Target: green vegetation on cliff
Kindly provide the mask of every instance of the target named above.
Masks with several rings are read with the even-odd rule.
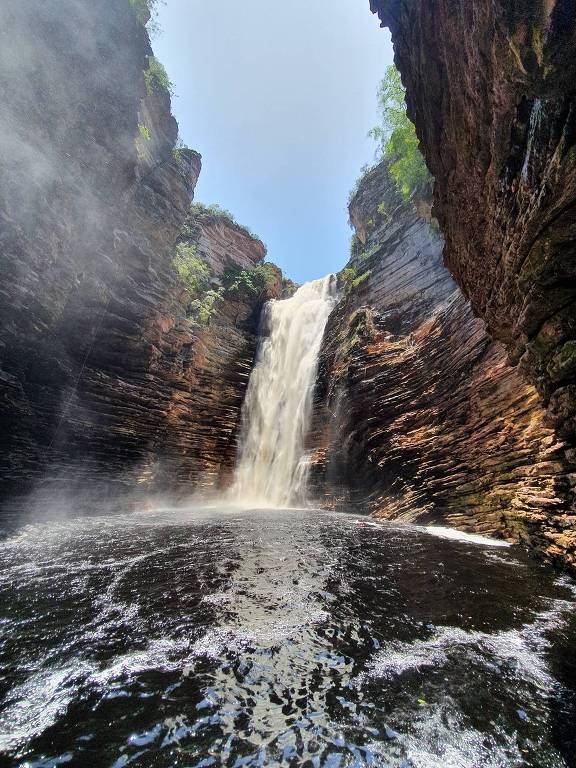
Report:
[[[218,306],[228,296],[244,297],[251,299],[258,297],[268,298],[276,294],[282,283],[281,271],[270,262],[261,263],[247,270],[231,263],[222,274],[222,285],[215,288],[219,281],[214,281],[210,268],[198,254],[195,244],[179,243],[176,248],[173,265],[185,285],[188,296],[187,316],[193,321],[204,326],[208,325]]]
[[[200,297],[193,300],[190,304],[190,317],[201,325],[205,326],[209,325],[211,319],[218,306],[224,299],[225,288],[219,288],[217,289],[209,289]]]
[[[169,79],[165,68],[157,58],[153,56],[148,56],[148,67],[144,72],[144,76],[147,92],[150,96],[155,92],[162,91],[166,91],[171,94],[173,93],[173,84]]]
[[[203,325],[208,325],[219,306],[225,299],[235,302],[253,304],[294,291],[289,281],[284,280],[280,269],[272,263],[263,261],[266,247],[249,229],[237,223],[232,214],[218,205],[207,205],[195,201],[190,207],[190,213],[181,230],[180,243],[177,245],[172,264],[185,285],[188,294],[187,315],[193,322]],[[220,220],[226,225],[231,225],[263,245],[263,250],[253,254],[253,267],[246,270],[231,261],[221,275],[213,273],[209,265],[200,254],[197,247],[202,237],[202,229],[214,222]],[[175,152],[189,151],[180,146]]]
[[[340,274],[345,297],[349,295],[357,288],[369,278],[371,274],[371,269],[361,273],[353,266],[348,266],[344,268]]]
[[[196,247],[192,245],[187,245],[181,242],[176,248],[176,254],[173,261],[173,265],[185,284],[191,294],[195,294],[206,289],[209,286],[211,274],[209,269],[205,262],[197,255]]]
[[[378,100],[381,118],[381,123],[370,131],[369,135],[378,142],[377,159],[379,163],[385,159],[388,163],[390,176],[405,200],[429,196],[432,184],[432,179],[419,148],[419,144],[414,125],[408,118],[405,99],[405,92],[398,70],[392,65],[387,68],[385,77],[380,83],[378,91]],[[360,177],[350,195],[351,199],[356,194],[364,177],[371,170],[371,166],[365,166]]]
[[[148,127],[142,124],[138,124],[138,130],[140,138],[145,141],[149,141],[151,139],[151,135],[150,131]]]
[[[223,276],[223,281],[227,290],[240,293],[244,292],[256,296],[270,292],[278,281],[279,277],[277,268],[268,261],[248,270],[243,270],[239,267],[235,265],[229,265],[226,269]]]
[[[177,244],[173,265],[180,276],[186,287],[189,299],[188,310],[188,317],[201,325],[208,325],[213,314],[218,304],[223,298],[224,288],[215,290],[210,287],[212,275],[208,266],[197,254],[196,246],[183,243]]]
[[[432,179],[419,148],[419,144],[414,125],[408,117],[406,109],[405,92],[399,73],[395,66],[391,65],[387,68],[385,78],[381,81],[378,92],[378,99],[381,117],[381,124],[373,128],[369,135],[379,143],[380,160],[388,160],[390,174],[405,199],[420,195],[426,195],[430,190]]]

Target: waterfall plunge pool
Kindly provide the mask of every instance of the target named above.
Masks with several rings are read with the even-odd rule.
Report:
[[[516,549],[439,537],[423,530],[314,510],[171,510],[29,525],[1,540],[0,765],[39,768],[64,765],[116,768],[123,766],[392,766],[438,768],[525,766],[557,768],[574,765],[576,595],[573,585]]]

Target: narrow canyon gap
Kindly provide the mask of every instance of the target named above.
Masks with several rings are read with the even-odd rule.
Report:
[[[572,768],[576,763],[576,590],[574,288],[576,119],[574,3],[500,0],[372,0],[372,8],[391,29],[408,104],[435,187],[429,195],[407,195],[388,156],[363,173],[348,202],[353,236],[349,263],[336,275],[298,287],[274,263],[263,242],[225,210],[192,200],[203,159],[179,141],[168,76],[154,55],[147,29],[154,3],[146,0],[4,0],[0,14],[0,553],[0,765],[45,768],[63,765],[185,767],[339,766]]]
[[[114,1],[105,15],[99,2],[89,12],[80,0],[61,6],[10,2],[6,6],[1,77],[10,109],[4,109],[0,195],[3,225],[0,360],[3,384],[0,495],[17,520],[52,503],[73,508],[161,494],[183,499],[193,493],[224,493],[231,485],[236,461],[242,404],[256,353],[262,308],[268,299],[288,297],[286,278],[270,269],[263,285],[228,279],[230,270],[256,270],[266,251],[257,238],[218,211],[188,208],[201,163],[197,152],[175,148],[177,129],[166,88],[150,86],[151,48],[142,22],[127,2]],[[462,293],[442,263],[456,247],[432,230],[429,205],[413,209],[396,195],[385,167],[364,177],[349,209],[356,236],[350,265],[371,277],[340,300],[329,318],[320,356],[311,428],[303,440],[311,460],[310,489],[330,509],[344,503],[379,516],[437,522],[517,540],[569,568],[574,564],[573,453],[568,417],[562,428],[550,417],[552,404],[570,393],[568,362],[562,369],[567,382],[550,401],[527,367],[528,351],[518,366],[486,332]],[[208,325],[190,322],[190,291],[174,267],[175,246],[195,252],[208,271],[214,298]],[[393,28],[436,29],[438,21],[396,2],[380,14]],[[549,39],[551,56],[572,29],[554,22]],[[97,117],[78,112],[78,93],[100,106]],[[450,172],[435,165],[437,207]],[[538,142],[534,136],[518,164],[532,168]],[[10,66],[16,47],[29,52],[20,70]],[[568,129],[563,134],[565,169],[572,158]],[[97,52],[77,33],[78,28],[102,44]],[[25,84],[40,82],[47,106]],[[446,21],[437,34],[453,35],[455,21]],[[63,70],[75,72],[67,89],[62,89]],[[493,34],[508,33],[498,20],[509,18],[501,11]],[[559,92],[546,80],[537,82],[541,91]],[[63,51],[62,35],[76,42]],[[492,253],[492,247],[478,246],[476,253]]]

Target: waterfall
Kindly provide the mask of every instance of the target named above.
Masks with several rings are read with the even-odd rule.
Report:
[[[263,320],[267,334],[262,340],[256,363],[251,375],[243,408],[238,463],[231,495],[233,499],[253,505],[281,507],[304,503],[308,465],[304,444],[311,413],[314,386],[318,367],[318,357],[325,327],[335,301],[335,277],[331,276],[305,284],[289,299],[269,302],[265,307]]]

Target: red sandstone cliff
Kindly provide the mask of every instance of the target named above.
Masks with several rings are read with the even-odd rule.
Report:
[[[446,240],[444,261],[495,339],[501,340],[543,397],[550,418],[561,434],[573,442],[576,432],[576,258],[576,13],[573,0],[529,0],[519,3],[507,0],[371,0],[371,8],[392,31],[396,61],[407,89],[407,102],[429,167],[435,177],[435,212]]]
[[[178,127],[170,112],[170,96],[165,88],[147,85],[144,74],[152,54],[148,36],[128,0],[6,0],[0,32],[0,84],[3,95],[0,128],[0,499],[64,490],[74,498],[77,491],[89,488],[99,500],[133,488],[187,492],[201,484],[215,484],[234,457],[235,426],[256,344],[255,331],[261,296],[247,302],[233,296],[207,329],[193,324],[186,316],[186,290],[171,264],[200,168],[200,156],[189,150],[174,151]],[[243,267],[262,257],[262,245],[237,227],[221,223],[201,227],[203,253],[221,261],[225,258]]]
[[[526,543],[560,562],[575,564],[575,543],[570,532],[575,521],[569,512],[570,477],[563,444],[545,423],[545,410],[533,386],[525,382],[517,368],[508,365],[505,347],[491,340],[442,262],[443,242],[416,210],[402,201],[389,179],[385,163],[366,176],[349,208],[358,238],[351,263],[361,272],[371,270],[370,277],[341,300],[328,324],[322,349],[313,428],[309,443],[313,451],[313,484],[323,504],[334,506],[348,501],[379,517],[450,525],[465,531],[499,535]]]
[[[186,360],[183,371],[178,367],[173,376],[173,385],[168,417],[167,439],[170,450],[164,450],[164,466],[165,486],[174,493],[185,493],[191,489],[207,492],[222,489],[229,485],[235,465],[242,404],[257,349],[261,312],[266,301],[280,297],[283,292],[282,272],[275,265],[267,264],[269,277],[262,290],[226,289],[206,328],[183,319],[169,333],[169,346],[173,349],[186,349]],[[243,270],[252,270],[263,261],[265,250],[263,244],[246,230],[225,216],[214,216],[207,214],[191,214],[186,220],[179,241],[196,247],[196,252],[211,271],[214,287],[222,287],[225,268],[233,266]]]

